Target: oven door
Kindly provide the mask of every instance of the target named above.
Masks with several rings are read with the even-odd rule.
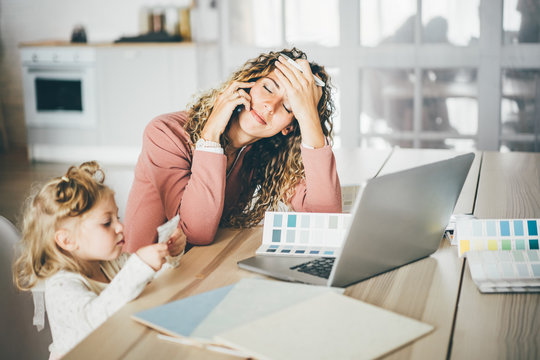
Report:
[[[45,65],[37,64],[23,66],[23,74],[25,105],[25,114],[27,125],[43,127],[91,128],[96,126],[96,114],[97,116],[95,89],[95,70],[93,64],[63,65]]]

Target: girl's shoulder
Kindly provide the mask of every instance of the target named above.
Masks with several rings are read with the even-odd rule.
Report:
[[[81,274],[76,272],[68,271],[64,270],[60,270],[50,277],[45,280],[45,292],[56,291],[60,290],[64,291],[68,291],[73,288],[79,288],[82,286],[86,288],[91,288],[88,279]]]

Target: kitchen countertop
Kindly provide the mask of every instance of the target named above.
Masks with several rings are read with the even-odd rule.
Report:
[[[193,42],[189,42],[185,41],[181,42],[124,42],[120,43],[108,42],[72,43],[68,41],[54,40],[43,40],[45,41],[28,42],[20,43],[18,47],[87,47],[114,47],[137,46],[156,46],[160,47],[167,46],[193,46],[196,44]]]

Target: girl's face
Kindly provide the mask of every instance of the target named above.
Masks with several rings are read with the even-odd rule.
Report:
[[[290,125],[294,116],[283,86],[273,71],[267,76],[256,81],[255,85],[251,88],[249,94],[251,98],[251,111],[248,112],[244,107],[240,113],[238,121],[241,131],[255,139],[270,137],[275,135],[281,131],[285,136],[290,130]]]
[[[92,209],[88,211],[80,222],[75,232],[75,240],[77,244],[77,248],[74,252],[80,259],[88,261],[114,260],[120,255],[124,242],[124,237],[123,233],[124,227],[118,218],[118,211],[113,194],[106,196],[96,203]]]

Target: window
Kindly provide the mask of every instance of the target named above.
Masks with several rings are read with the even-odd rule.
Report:
[[[540,0],[310,0],[229,0],[219,3],[222,22],[221,50],[224,78],[234,68],[261,52],[295,46],[304,50],[310,59],[331,69],[338,108],[335,130],[335,144],[345,147],[386,147],[390,146],[440,148],[463,150],[523,150],[540,151]]]
[[[504,42],[508,44],[523,43],[540,43],[540,1],[536,0],[504,0],[504,16],[503,20],[504,36]]]
[[[414,43],[414,18],[416,14],[416,0],[405,0],[401,1],[389,0],[361,0],[359,8],[360,30],[360,45],[373,47],[387,43]]]

